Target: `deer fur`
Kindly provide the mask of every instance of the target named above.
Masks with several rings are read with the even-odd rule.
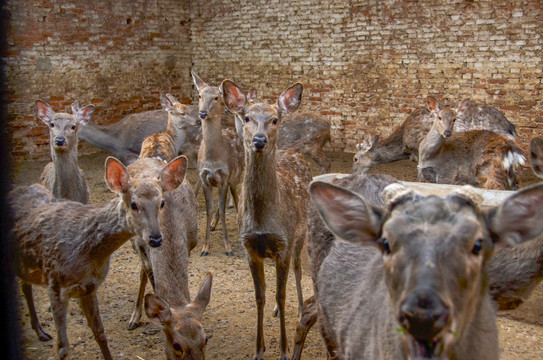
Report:
[[[69,344],[66,329],[66,319],[69,298],[79,298],[81,308],[105,359],[112,359],[99,312],[96,291],[107,275],[110,255],[126,241],[135,235],[150,242],[160,242],[162,235],[159,228],[159,215],[163,210],[164,195],[173,190],[182,182],[182,166],[185,162],[175,159],[162,170],[157,178],[140,181],[132,179],[124,165],[115,158],[109,157],[106,161],[106,182],[109,188],[119,196],[103,206],[92,206],[70,201],[56,200],[46,188],[39,184],[18,187],[10,192],[10,204],[13,215],[13,230],[16,273],[22,282],[22,289],[28,305],[32,326],[41,341],[53,339],[42,328],[35,310],[32,293],[32,285],[46,285],[55,323],[59,358],[64,359],[68,356]]]
[[[90,122],[91,117],[94,111],[94,105],[88,105],[82,108],[76,100],[72,106],[72,114],[60,112],[55,112],[49,104],[41,100],[36,100],[37,114],[39,119],[47,125],[49,129],[50,139],[49,137],[52,161],[46,165],[40,176],[39,182],[51,191],[56,198],[77,201],[87,205],[89,197],[89,191],[83,174],[78,165],[78,139],[77,135],[79,130]]]
[[[427,96],[427,107],[417,109],[398,127],[392,133],[388,138],[382,139],[375,135],[366,134],[361,144],[357,146],[355,155],[353,159],[353,173],[362,173],[379,164],[407,159],[417,162],[419,156],[418,152],[420,143],[431,128],[433,122],[438,114],[440,106],[434,97]],[[456,112],[456,119],[454,127],[454,132],[473,130],[491,130],[501,134],[513,140],[517,137],[515,126],[497,109],[489,105],[476,103],[466,98],[457,107],[462,110]]]
[[[246,94],[236,84],[229,80],[221,82],[220,90],[227,108],[243,120],[243,143],[245,151],[245,164],[238,217],[241,242],[246,250],[255,288],[255,297],[257,308],[257,327],[256,354],[253,359],[261,360],[265,349],[263,330],[263,311],[265,303],[265,283],[263,265],[263,258],[270,257],[276,262],[276,311],[280,319],[280,351],[282,360],[287,359],[288,348],[286,334],[284,306],[285,308],[286,284],[291,257],[294,250],[294,266],[300,312],[302,306],[300,253],[307,233],[306,210],[308,203],[307,186],[311,178],[310,168],[301,155],[291,150],[277,151],[278,129],[286,114],[294,112],[300,105],[303,87],[299,82],[282,93],[274,105],[262,103],[250,103]]]
[[[459,132],[453,132],[457,112],[464,112],[462,107],[456,111],[452,109],[440,109],[436,107],[436,115],[432,127],[421,142],[419,148],[418,181],[446,184],[466,184],[489,189],[504,190],[518,188],[517,176],[525,160],[523,153],[514,141],[495,132],[487,130],[475,130]]]
[[[485,209],[474,203],[471,193],[461,190],[442,199],[436,196],[423,197],[386,178],[368,175],[352,175],[334,183],[312,182],[310,192],[315,207],[310,212],[310,229],[309,254],[320,325],[333,348],[332,357],[340,359],[498,359],[498,346],[495,308],[488,291],[487,266],[495,247],[517,245],[537,236],[543,232],[542,214],[543,185],[521,191],[508,198],[499,206]],[[377,189],[384,189],[383,198]]]

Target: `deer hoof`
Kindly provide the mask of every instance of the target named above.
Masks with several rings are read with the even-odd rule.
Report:
[[[290,360],[288,356],[284,355],[280,357],[280,360]]]
[[[227,251],[224,253],[228,256],[233,256],[233,255],[232,251]]]
[[[201,256],[206,256],[210,253],[207,251],[201,251],[200,257]]]
[[[47,333],[43,331],[42,331],[40,335],[39,336],[39,340],[42,341],[49,341],[53,339],[53,337]]]
[[[130,322],[128,326],[128,330],[133,330],[137,328],[138,326],[139,328],[139,323],[137,322]]]

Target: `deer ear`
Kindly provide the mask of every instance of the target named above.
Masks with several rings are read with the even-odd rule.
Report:
[[[254,103],[256,101],[257,95],[257,91],[256,89],[252,89],[248,92],[247,97],[247,101],[250,103]]]
[[[207,85],[195,72],[191,70],[191,74],[192,76],[193,82],[198,92],[200,89]]]
[[[296,111],[300,105],[303,91],[303,86],[301,83],[297,83],[292,86],[283,92],[279,97],[276,104],[278,110],[281,116]]]
[[[172,191],[176,189],[183,181],[185,177],[187,167],[188,159],[183,155],[176,158],[166,165],[166,166],[161,172],[159,176],[159,181],[164,192],[165,191]]]
[[[110,156],[106,160],[105,164],[106,172],[106,183],[110,190],[116,193],[120,194],[124,193],[128,190],[129,182],[129,175],[128,171],[124,165],[120,161],[115,158]]]
[[[467,99],[462,100],[459,104],[456,110],[457,115],[458,114],[461,114],[466,111],[467,107],[471,101],[467,97]]]
[[[219,90],[223,98],[224,103],[227,109],[236,114],[242,113],[245,109],[247,105],[247,98],[243,91],[233,81],[229,80],[224,80],[219,87]]]
[[[35,103],[37,107],[37,114],[38,118],[44,122],[46,122],[51,121],[55,113],[52,108],[49,104],[43,101],[38,99]]]
[[[79,103],[78,100],[75,100],[72,104],[71,106],[72,114],[76,114],[80,109],[81,108]]]
[[[144,302],[144,306],[146,314],[149,318],[153,322],[158,324],[169,323],[171,319],[171,311],[167,303],[158,297],[152,294],[146,294]]]
[[[201,320],[201,319],[206,308],[209,303],[211,294],[213,276],[211,272],[208,272],[201,285],[198,293],[191,305],[198,319]]]
[[[427,109],[430,111],[435,112],[439,112],[439,105],[437,101],[434,97],[430,96],[428,96],[427,99]]]
[[[84,107],[79,109],[76,114],[76,118],[78,122],[82,125],[84,125],[88,124],[91,118],[93,113],[94,113],[95,107],[94,105],[88,105]]]
[[[531,167],[534,172],[538,177],[543,178],[543,138],[536,137],[531,140],[530,147],[530,155]]]
[[[538,236],[543,232],[543,205],[543,184],[538,185],[518,192],[506,199],[497,207],[490,210],[487,214],[489,221],[490,230],[497,235],[497,241],[501,241],[507,245],[516,245]]]
[[[328,183],[319,181],[315,181],[310,184],[309,191],[313,202],[327,227],[338,237],[345,241],[356,244],[367,242],[375,244],[381,227],[381,212],[368,203],[355,193]]]
[[[172,102],[170,97],[168,97],[172,95],[168,94],[166,96],[162,96],[160,97],[161,105],[164,110],[169,111],[169,112],[174,111],[174,107],[173,102]]]

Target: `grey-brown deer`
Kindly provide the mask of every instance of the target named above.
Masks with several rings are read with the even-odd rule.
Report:
[[[356,147],[357,152],[353,158],[353,173],[362,173],[379,164],[407,159],[417,162],[420,143],[431,128],[433,122],[438,114],[440,106],[434,97],[427,96],[427,107],[417,109],[397,128],[393,132],[388,138],[380,140],[378,135],[366,134],[361,144]],[[454,132],[473,130],[493,130],[515,141],[517,134],[514,125],[497,109],[489,105],[476,103],[466,98],[459,104],[454,127]]]
[[[218,188],[218,214],[221,220],[224,245],[226,255],[232,255],[232,248],[228,238],[226,222],[226,204],[228,188],[230,189],[236,209],[238,205],[237,187],[240,181],[243,170],[243,146],[241,140],[232,128],[222,128],[221,117],[224,111],[218,87],[208,85],[192,71],[192,78],[199,95],[199,116],[202,121],[202,142],[200,146],[198,157],[198,170],[206,205],[206,221],[205,242],[200,255],[208,255],[210,247],[210,234],[213,217],[213,187]]]
[[[457,132],[453,130],[457,113],[464,112],[462,103],[459,109],[436,109],[436,116],[429,131],[421,142],[419,148],[418,181],[446,184],[467,184],[484,188],[502,190],[518,188],[517,176],[525,160],[523,153],[514,141],[493,131],[487,130],[476,130]]]
[[[386,178],[368,175],[352,175],[335,183],[313,182],[309,189],[316,209],[311,210],[309,252],[320,326],[332,347],[332,357],[341,359],[499,359],[495,309],[488,291],[487,266],[495,247],[517,245],[543,233],[542,215],[543,185],[523,190],[513,195],[496,207],[483,209],[480,204],[481,198],[466,186],[444,198],[433,196],[424,197]]]
[[[300,312],[302,304],[301,273],[300,255],[307,232],[306,210],[308,203],[307,186],[311,178],[311,171],[308,163],[304,160],[302,155],[291,150],[277,151],[278,129],[286,114],[294,112],[300,105],[303,88],[302,84],[298,83],[285,90],[273,105],[262,103],[249,103],[247,96],[239,86],[228,79],[221,83],[220,90],[227,108],[243,120],[243,141],[245,152],[245,164],[238,216],[241,242],[246,250],[255,289],[255,297],[257,308],[257,332],[255,360],[261,360],[265,349],[263,330],[263,314],[265,302],[265,284],[263,264],[264,258],[273,258],[276,266],[276,311],[280,319],[280,352],[282,360],[287,359],[288,351],[285,323],[285,308],[286,286],[291,257],[293,259]]]
[[[84,204],[88,203],[89,193],[87,185],[83,174],[78,165],[78,140],[77,133],[83,127],[89,124],[92,115],[94,111],[94,105],[88,105],[82,108],[76,100],[72,106],[72,114],[61,112],[55,112],[49,104],[41,100],[36,100],[37,114],[39,119],[43,121],[49,128],[49,137],[52,161],[45,166],[40,176],[39,182],[51,191],[55,197],[80,202]]]
[[[142,181],[133,181],[126,167],[115,158],[109,157],[106,161],[106,182],[109,188],[119,196],[103,206],[93,206],[71,201],[56,200],[46,188],[39,184],[15,188],[10,194],[10,204],[13,215],[14,252],[16,257],[16,273],[22,282],[22,290],[28,305],[32,327],[41,341],[46,341],[53,338],[43,330],[34,307],[32,285],[46,285],[57,333],[58,358],[64,359],[68,356],[69,344],[66,328],[66,319],[69,298],[79,298],[81,308],[105,359],[112,359],[108,346],[98,307],[96,292],[108,273],[110,255],[131,237],[135,235],[149,242],[160,243],[162,236],[159,226],[159,214],[163,211],[165,194],[175,189],[181,183],[184,161],[177,158],[164,167],[158,178]]]

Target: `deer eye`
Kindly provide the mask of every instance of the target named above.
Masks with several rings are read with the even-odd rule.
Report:
[[[247,124],[250,120],[248,116],[245,116],[244,119],[244,120]]]
[[[137,211],[138,209],[138,207],[136,203],[135,202],[131,202],[130,205],[132,210]]]
[[[174,342],[173,347],[176,351],[182,351],[181,345],[177,342]]]
[[[51,122],[50,124],[49,124],[51,128],[54,128],[55,126],[55,124]]]
[[[72,130],[75,130],[76,129],[76,125],[74,123],[71,127]]]
[[[273,120],[273,124],[276,125],[278,121],[278,118],[274,118]]]
[[[196,125],[200,126],[201,124],[201,120],[198,119],[196,122]]]
[[[380,238],[377,242],[382,251],[386,254],[390,254],[391,252],[391,250],[388,242],[386,238]]]
[[[162,200],[160,206],[160,208],[164,208],[165,204],[165,200]]]
[[[359,159],[356,155],[354,158],[354,161],[355,163],[359,161]]]
[[[219,97],[217,96],[213,99],[216,101],[220,100],[219,99]]]
[[[478,239],[474,245],[472,250],[472,254],[476,255],[480,255],[479,254],[482,249],[482,239]]]

